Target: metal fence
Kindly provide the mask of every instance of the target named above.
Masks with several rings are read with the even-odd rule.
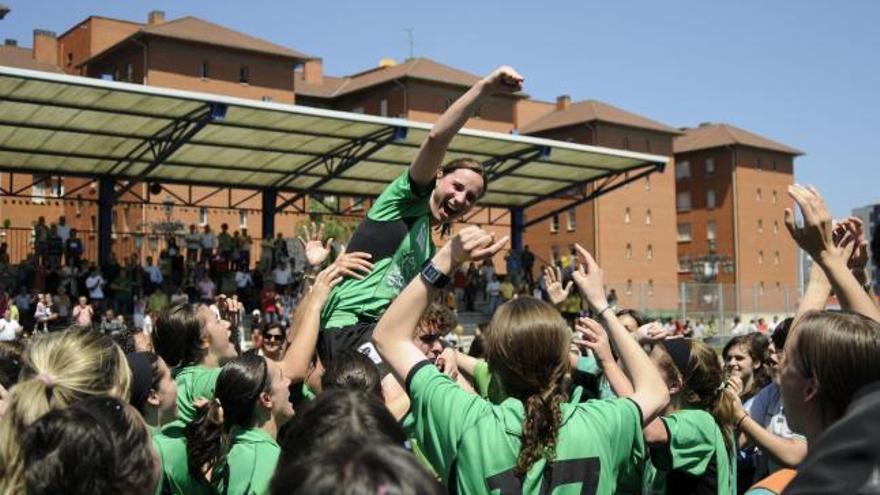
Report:
[[[651,316],[676,318],[685,321],[711,323],[715,334],[721,336],[728,335],[735,317],[739,317],[746,322],[752,319],[764,318],[770,324],[776,316],[780,320],[795,313],[800,297],[800,291],[797,287],[784,285],[768,287],[757,284],[744,285],[736,284],[708,283],[655,284],[635,283],[608,283],[608,290],[614,289],[620,307],[636,309]]]

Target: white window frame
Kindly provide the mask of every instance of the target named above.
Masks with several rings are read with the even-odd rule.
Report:
[[[693,233],[692,224],[687,222],[677,223],[677,242],[681,243],[684,242],[691,242],[693,238]]]
[[[676,180],[685,179],[691,177],[690,163],[689,161],[681,161],[676,164],[675,171],[675,176]]]

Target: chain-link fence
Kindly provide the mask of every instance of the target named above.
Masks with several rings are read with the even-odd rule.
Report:
[[[636,309],[653,317],[667,317],[695,323],[701,321],[712,329],[714,335],[723,336],[729,334],[735,317],[739,317],[746,323],[753,319],[764,318],[767,324],[773,324],[774,318],[780,320],[795,313],[801,293],[796,286],[774,285],[769,288],[759,283],[754,284],[688,283],[674,284],[624,283],[608,283],[608,291],[614,290],[619,307]]]

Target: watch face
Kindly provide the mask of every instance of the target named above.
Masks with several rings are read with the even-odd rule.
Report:
[[[425,266],[423,272],[426,278],[429,282],[433,284],[437,282],[440,277],[440,273],[433,265],[429,264],[430,265]]]

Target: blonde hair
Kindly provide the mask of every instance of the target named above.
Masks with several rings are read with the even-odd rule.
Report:
[[[10,390],[6,412],[0,420],[0,494],[24,493],[24,467],[22,462],[19,436],[24,429],[51,410],[62,409],[77,401],[90,396],[111,395],[127,402],[130,394],[131,375],[123,351],[109,337],[87,329],[72,328],[62,332],[40,335],[33,340],[23,354],[22,380]]]
[[[489,367],[497,378],[506,394],[522,401],[525,407],[525,417],[522,429],[521,446],[515,470],[518,476],[523,477],[534,463],[543,457],[549,462],[555,458],[558,431],[561,426],[561,404],[567,400],[567,392],[570,381],[568,353],[571,331],[557,310],[545,302],[529,297],[521,297],[512,300],[499,307],[491,321],[485,336],[486,357]]]

